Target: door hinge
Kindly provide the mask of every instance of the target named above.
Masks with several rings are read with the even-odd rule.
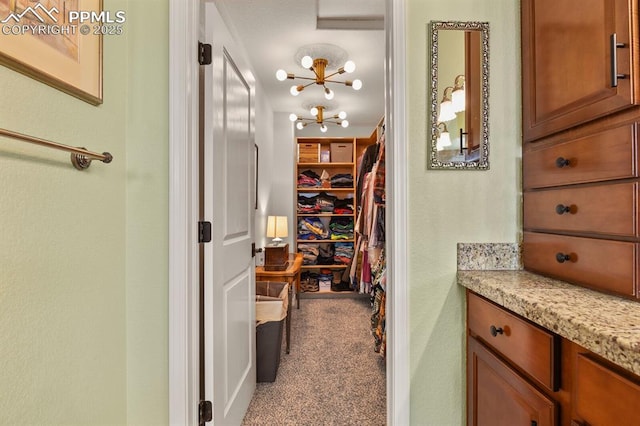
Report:
[[[211,229],[211,222],[205,221],[201,221],[199,222],[198,223],[198,242],[201,243],[206,243],[211,242],[211,238],[212,234]]]
[[[199,402],[199,424],[202,425],[207,422],[211,422],[213,418],[213,414],[212,405],[211,401],[204,400]]]
[[[204,43],[198,42],[198,61],[200,65],[208,65],[212,63],[212,45]]]
[[[254,257],[255,257],[257,250],[256,251],[256,246],[255,242],[252,242],[251,247],[251,256]]]

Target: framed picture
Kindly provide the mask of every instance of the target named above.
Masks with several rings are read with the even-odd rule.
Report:
[[[95,22],[82,23],[76,19],[79,11],[100,14],[102,7],[102,0],[0,0],[0,64],[8,67],[94,105],[102,104],[102,40],[103,26]]]
[[[258,197],[259,175],[259,150],[258,145],[254,143],[254,151],[255,169],[254,171],[255,175],[255,179],[254,186],[255,184],[254,195],[254,209],[258,210]]]

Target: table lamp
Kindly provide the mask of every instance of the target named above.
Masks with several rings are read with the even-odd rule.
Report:
[[[288,236],[288,224],[286,216],[268,216],[266,237],[273,238],[271,243],[265,247],[265,262],[264,267],[266,271],[282,270],[286,270],[288,262],[289,252],[288,244],[282,242],[282,238]]]

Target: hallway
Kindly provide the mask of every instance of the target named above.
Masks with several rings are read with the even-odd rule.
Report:
[[[373,426],[386,424],[386,388],[385,365],[383,358],[373,350],[374,342],[369,330],[371,308],[368,298],[346,298],[326,299],[303,299],[299,310],[292,309],[293,318],[290,355],[285,353],[283,348],[276,381],[272,383],[259,383],[242,425],[362,425]]]

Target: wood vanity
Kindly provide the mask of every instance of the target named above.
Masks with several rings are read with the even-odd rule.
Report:
[[[640,426],[640,155],[640,32],[638,0],[522,0],[522,15],[523,235],[522,258],[525,271],[458,271],[458,282],[467,288],[467,425],[586,426]]]
[[[467,288],[467,425],[503,425],[630,426],[640,424],[640,308],[636,302],[618,298],[524,271],[458,271],[458,282]]]

